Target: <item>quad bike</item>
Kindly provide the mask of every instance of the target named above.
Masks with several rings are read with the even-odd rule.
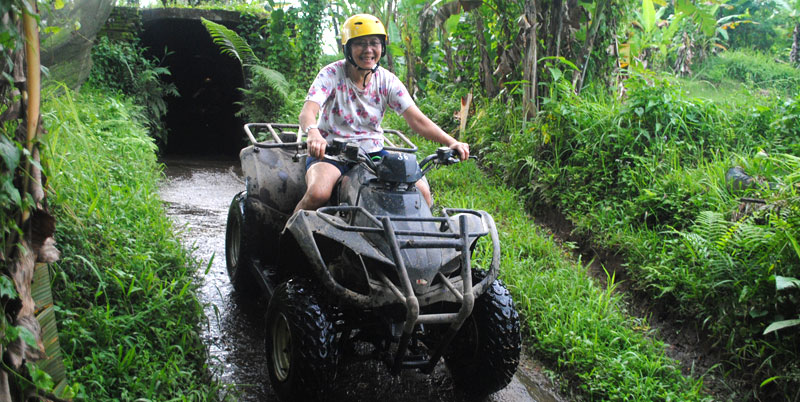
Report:
[[[244,126],[252,144],[241,151],[240,156],[246,189],[235,196],[230,206],[226,231],[226,265],[234,289],[239,292],[263,292],[269,301],[266,314],[266,353],[270,383],[281,400],[304,401],[325,399],[335,393],[337,372],[348,359],[378,359],[386,363],[393,374],[408,368],[430,373],[442,357],[456,385],[472,396],[482,397],[505,387],[514,374],[520,358],[520,322],[508,289],[498,279],[500,248],[497,231],[492,217],[482,210],[444,209],[441,216],[434,216],[414,184],[431,168],[458,162],[450,149],[441,148],[417,165],[414,146],[401,132],[385,130],[407,144],[402,149],[387,139],[389,154],[378,161],[371,160],[356,144],[338,140],[327,149],[325,156],[353,166],[338,182],[328,205],[317,210],[292,212],[305,191],[304,145],[297,125],[253,123]],[[485,236],[482,247],[489,270],[472,268],[473,252],[479,239]],[[255,140],[260,133],[268,137],[264,142]]]

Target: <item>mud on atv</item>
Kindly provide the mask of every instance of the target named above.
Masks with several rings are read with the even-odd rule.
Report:
[[[329,205],[316,211],[291,212],[305,192],[303,142],[297,125],[256,123],[244,125],[252,144],[241,151],[240,156],[246,189],[234,197],[229,210],[226,234],[226,262],[230,278],[237,292],[263,292],[268,299],[265,342],[270,383],[282,401],[324,400],[336,387],[337,373],[350,358],[379,359],[394,373],[410,368],[429,374],[442,357],[456,385],[472,396],[482,397],[505,387],[514,375],[520,356],[520,322],[508,289],[498,279],[500,245],[493,218],[482,210],[444,209],[441,216],[434,216],[414,184],[431,168],[459,162],[449,149],[443,147],[417,164],[414,145],[399,131],[385,130],[407,145],[404,149],[387,140],[389,154],[379,161],[370,160],[356,144],[338,141],[328,148],[326,156],[354,166],[338,181]],[[491,261],[487,270],[472,268],[472,253],[479,238],[488,236]],[[269,138],[263,142],[255,139],[262,133]]]

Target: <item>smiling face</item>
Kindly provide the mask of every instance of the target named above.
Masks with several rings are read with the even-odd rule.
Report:
[[[373,69],[379,62],[382,52],[382,43],[380,35],[369,35],[352,39],[349,46],[353,59],[358,66],[365,69]]]

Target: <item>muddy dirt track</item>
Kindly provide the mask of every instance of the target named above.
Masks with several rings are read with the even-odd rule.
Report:
[[[273,401],[277,399],[269,385],[264,352],[264,314],[267,302],[263,299],[246,299],[233,292],[226,273],[224,252],[225,226],[228,207],[233,196],[244,188],[240,173],[238,160],[219,161],[194,158],[171,159],[164,159],[166,179],[162,183],[160,192],[168,214],[173,220],[183,242],[203,264],[199,273],[203,283],[199,297],[204,304],[208,325],[204,328],[203,339],[208,348],[214,375],[229,387],[226,391],[241,401]],[[398,376],[390,375],[384,366],[377,363],[362,362],[347,365],[341,369],[338,380],[342,385],[334,400],[395,402],[406,401],[467,401],[469,397],[455,390],[444,365],[440,363],[432,375],[424,375],[409,370]],[[535,362],[525,354],[512,382],[505,389],[490,396],[487,401],[519,402],[528,401],[554,402],[563,400],[550,391],[549,381],[539,371]]]

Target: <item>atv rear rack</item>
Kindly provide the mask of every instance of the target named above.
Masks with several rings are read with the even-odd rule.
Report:
[[[396,297],[398,302],[406,306],[406,316],[396,354],[390,366],[395,373],[403,368],[416,368],[427,373],[431,372],[449,344],[471,313],[476,298],[483,294],[497,277],[499,269],[500,253],[499,237],[492,217],[484,211],[464,209],[444,209],[444,217],[417,218],[390,216],[374,216],[360,206],[332,206],[320,208],[316,213],[318,217],[339,230],[350,232],[382,234],[391,250],[391,259],[397,270],[402,288],[398,288],[386,275],[378,271],[378,278]],[[400,250],[406,248],[450,248],[461,251],[461,291],[440,271],[437,277],[460,305],[457,313],[442,313],[420,314],[419,301],[414,291]],[[447,332],[438,346],[428,360],[403,360],[416,324],[450,324]],[[492,259],[488,274],[478,283],[473,285],[472,277],[470,243],[475,238],[490,234],[493,248]],[[432,222],[440,224],[440,232],[409,230],[395,230],[393,222]],[[345,214],[363,214],[375,227],[349,225],[332,217],[340,213]],[[323,262],[323,268],[318,271],[326,285],[335,284],[339,295],[344,291],[364,297],[338,284]],[[474,215],[481,219],[483,230],[470,232],[467,222],[467,215]],[[447,231],[451,221],[450,214],[459,214],[459,234]],[[431,239],[397,239],[404,236],[426,237]]]
[[[305,140],[298,124],[262,123],[248,123],[244,125],[244,130],[248,138],[255,149],[284,148],[290,148],[299,149],[305,144]],[[384,129],[384,140],[387,145],[383,148],[390,151],[413,153],[418,150],[417,146],[401,132],[397,130],[388,129]],[[260,141],[254,136],[264,130],[265,128],[269,134],[265,141]],[[396,138],[397,144],[392,141],[392,136]],[[286,139],[293,140],[287,143]],[[288,138],[285,134],[289,134]]]

